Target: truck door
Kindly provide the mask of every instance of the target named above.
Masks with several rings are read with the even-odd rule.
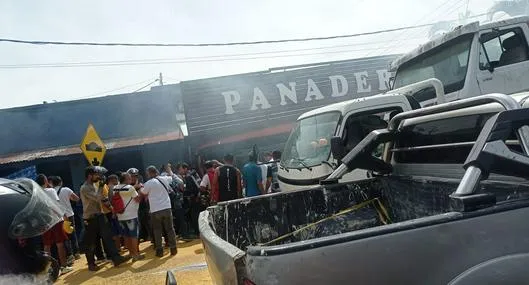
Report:
[[[529,90],[529,52],[526,37],[528,30],[526,25],[522,26],[514,26],[495,30],[483,31],[480,36],[479,70],[477,74],[477,80],[482,94],[492,93],[496,92],[500,93],[509,94]]]

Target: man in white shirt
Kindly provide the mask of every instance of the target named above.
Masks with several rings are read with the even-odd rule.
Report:
[[[173,225],[173,220],[171,208],[171,203],[169,195],[169,191],[172,191],[169,185],[172,180],[172,171],[169,170],[169,176],[160,176],[159,172],[155,166],[149,166],[146,170],[146,174],[149,179],[144,185],[144,187],[140,192],[148,197],[154,238],[154,243],[156,250],[156,256],[161,257],[163,256],[162,236],[164,231],[166,232],[168,245],[173,256],[177,254],[176,240],[176,236]]]
[[[63,187],[63,179],[59,176],[53,176],[49,178],[50,187],[51,185],[55,190],[59,199],[59,202],[65,210],[65,215],[68,220],[75,229],[75,223],[74,212],[72,208],[71,201],[76,202],[81,199],[68,187]],[[65,244],[68,256],[73,256],[76,260],[80,259],[79,248],[77,238],[75,232],[70,233],[72,234],[67,234],[69,240],[65,242]]]
[[[61,274],[67,273],[73,271],[72,267],[67,266],[67,262],[66,251],[64,244],[68,239],[68,238],[63,228],[64,221],[62,220],[56,224],[49,230],[42,235],[42,239],[44,247],[44,251],[51,255],[51,247],[55,244],[57,248],[57,252],[59,257],[59,261],[61,266]],[[37,177],[36,181],[42,188],[45,193],[62,208],[59,203],[59,198],[54,188],[49,188],[49,184],[46,176],[40,173]]]

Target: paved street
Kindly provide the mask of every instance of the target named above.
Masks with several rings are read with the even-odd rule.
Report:
[[[149,242],[140,244],[141,251],[146,254],[146,259],[141,261],[125,263],[118,268],[114,268],[111,263],[106,263],[100,264],[101,270],[97,272],[89,272],[87,269],[86,260],[83,254],[83,258],[75,263],[73,272],[63,275],[56,284],[125,284],[129,285],[136,284],[164,284],[166,271],[171,269],[176,277],[179,285],[186,284],[211,284],[211,280],[207,268],[204,257],[203,249],[200,240],[195,240],[187,243],[179,242],[178,247],[179,252],[175,257],[171,257],[167,249],[164,258],[157,258],[153,249]]]

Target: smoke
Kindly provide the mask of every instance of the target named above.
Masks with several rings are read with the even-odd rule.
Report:
[[[43,285],[48,284],[47,279],[45,274],[42,274],[42,276],[31,275],[27,274],[29,275],[0,275],[0,285]]]

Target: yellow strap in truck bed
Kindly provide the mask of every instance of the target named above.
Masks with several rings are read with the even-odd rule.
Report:
[[[390,218],[386,209],[383,205],[378,198],[373,198],[375,199],[368,200],[352,206],[348,208],[330,216],[322,219],[313,223],[309,224],[294,231],[278,237],[274,239],[267,242],[258,244],[258,245],[265,246],[272,244],[294,235],[304,230],[312,227],[323,222],[330,220],[338,216],[360,209],[372,203],[373,203],[374,207],[377,212],[382,223],[386,224],[390,222]]]

